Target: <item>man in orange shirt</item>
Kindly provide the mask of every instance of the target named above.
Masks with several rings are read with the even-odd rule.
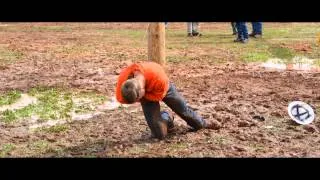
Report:
[[[161,139],[167,136],[168,131],[174,127],[173,122],[173,117],[167,111],[160,111],[160,106],[159,102],[162,101],[168,106],[192,127],[196,130],[204,128],[211,128],[212,126],[199,116],[191,109],[187,105],[184,99],[177,91],[173,83],[170,83],[168,78],[162,66],[154,62],[145,62],[138,64],[133,64],[122,70],[119,76],[116,88],[116,97],[119,102],[125,104],[132,104],[136,102],[140,102],[148,125],[151,130],[152,136]]]

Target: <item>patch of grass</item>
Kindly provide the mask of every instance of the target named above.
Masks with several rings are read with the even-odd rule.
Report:
[[[167,62],[175,63],[184,62],[188,61],[193,60],[193,57],[185,56],[174,55],[170,55],[166,57]]]
[[[315,26],[315,27],[310,26],[307,28],[306,29],[305,25],[301,25],[303,26],[298,26],[294,28],[293,29],[293,30],[296,35],[296,36],[303,37],[307,37],[311,38],[317,36],[318,32],[319,34],[320,28],[319,26]]]
[[[62,46],[56,50],[56,53],[60,53],[67,54],[69,56],[81,54],[88,53],[93,53],[95,50],[94,46],[87,44],[71,44],[73,45]]]
[[[58,133],[66,131],[68,128],[66,125],[58,125],[50,127],[42,128],[37,129],[37,131],[42,131],[48,133]]]
[[[1,121],[5,122],[6,123],[11,123],[13,122],[18,118],[14,112],[10,110],[7,110],[3,112],[0,117],[1,117]]]
[[[45,153],[53,153],[54,155],[54,157],[63,157],[64,155],[64,149],[60,147],[49,147],[46,151]]]
[[[0,95],[0,106],[13,104],[15,102],[21,97],[21,92],[16,90],[11,90],[13,91],[10,91],[3,95]]]
[[[15,32],[20,31],[19,27],[10,25],[5,25],[7,26],[0,26],[0,32]]]
[[[98,31],[107,34],[109,37],[111,33],[114,36],[119,36],[123,38],[128,38],[137,40],[138,39],[142,40],[142,39],[144,36],[146,40],[147,38],[147,30],[142,30],[136,29],[132,30],[128,29],[100,29],[96,31]]]
[[[2,116],[1,120],[6,123],[10,123],[14,122],[19,119],[29,117],[33,114],[35,106],[36,105],[31,104],[21,109],[15,110],[8,110],[4,111],[1,115]]]
[[[319,67],[320,67],[320,59],[316,59],[314,62],[314,66],[315,65]]]
[[[263,37],[266,39],[280,38],[284,38],[295,37],[295,35],[292,30],[291,28],[264,28]]]
[[[242,58],[245,62],[249,63],[247,62],[264,62],[271,57],[270,56],[268,53],[262,52],[249,52],[247,53],[243,55],[242,54]]]
[[[82,92],[78,93],[74,93],[73,98],[73,100],[74,104],[73,109],[75,112],[76,113],[86,113],[92,111],[94,111],[96,106],[101,104],[107,100],[106,96],[92,92]]]
[[[61,119],[66,118],[66,119],[70,118],[70,114],[72,107],[73,109],[72,95],[71,93],[65,92],[59,89],[43,87],[37,87],[39,88],[34,88],[29,91],[29,94],[39,99],[37,104],[31,104],[21,109],[13,110],[14,111],[8,110],[2,113],[2,121],[9,123],[14,122],[19,119],[24,118],[30,117],[33,115],[38,115],[43,122],[50,119]]]
[[[168,147],[172,150],[180,150],[188,148],[188,145],[185,143],[174,143],[172,144]]]
[[[181,61],[182,61],[183,58],[179,56],[167,56],[167,60],[168,62],[177,63]]]
[[[15,50],[11,50],[4,47],[1,47],[0,45],[0,64],[2,63],[4,64],[8,64],[16,62],[16,61],[21,59],[23,57],[23,53],[19,51]]]
[[[126,151],[130,154],[137,154],[149,152],[148,151],[146,148],[146,147],[139,146],[135,146],[131,148]]]
[[[319,46],[315,44],[312,44],[311,47],[312,47],[312,51],[307,53],[304,53],[304,55],[310,58],[314,59],[318,59],[320,56],[320,43]]]
[[[260,144],[256,144],[256,143],[251,146],[252,147],[254,151],[264,151],[265,149],[266,148],[262,145]]]
[[[226,137],[220,136],[218,136],[214,138],[214,142],[220,145],[226,145],[227,144],[227,140]]]
[[[0,153],[0,157],[4,157],[8,155],[11,151],[15,149],[15,145],[10,143],[9,144],[5,144],[1,146]]]
[[[39,115],[40,119],[44,120],[70,118],[70,113],[73,106],[72,95],[70,92],[65,92],[60,89],[52,88],[45,88],[42,87],[30,90],[30,94],[38,98],[39,102],[34,106],[34,109],[35,113]]]
[[[123,61],[128,60],[128,54],[123,53],[119,52],[113,53],[115,52],[108,52],[105,54],[109,57],[113,57],[111,58],[115,59],[119,61]]]
[[[38,102],[35,104],[31,104],[21,109],[11,111],[11,110],[4,111],[0,116],[2,121],[8,123],[14,122],[19,119],[31,117],[32,115],[36,115],[39,117],[39,121],[45,121],[53,119],[65,119],[70,120],[72,112],[80,113],[84,113],[91,112],[95,110],[96,106],[101,104],[107,99],[104,95],[98,94],[94,92],[73,92],[69,90],[66,90],[59,88],[41,87],[37,87],[29,90],[29,94],[37,98]]]
[[[31,31],[47,31],[62,32],[67,32],[71,31],[71,28],[66,26],[40,26],[34,25],[36,26],[32,26],[30,30]]]
[[[141,39],[141,41],[143,37],[147,38],[147,31],[139,30],[123,30],[119,31],[119,34],[122,35],[127,36],[134,39]]]
[[[38,153],[42,153],[46,152],[49,148],[49,144],[48,141],[44,140],[39,140],[37,141],[32,143],[28,145],[30,149],[30,150],[35,151]]]
[[[273,57],[282,59],[286,59],[288,60],[292,59],[295,55],[293,51],[287,48],[277,46],[273,46],[269,48],[269,52],[271,53]]]

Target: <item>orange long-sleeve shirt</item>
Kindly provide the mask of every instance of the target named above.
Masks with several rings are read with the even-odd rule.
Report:
[[[133,73],[134,71],[138,71],[142,73],[144,76],[146,81],[145,82],[145,94],[144,98],[151,101],[161,101],[165,96],[169,88],[169,80],[162,66],[154,62],[143,62],[143,63],[136,64],[138,63],[133,64],[122,70],[118,78],[118,81],[116,87],[116,98],[120,103],[127,104],[127,103],[124,99],[121,94],[121,87],[124,82],[128,79],[129,75]]]

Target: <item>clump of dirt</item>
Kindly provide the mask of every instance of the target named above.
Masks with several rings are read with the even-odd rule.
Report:
[[[312,47],[310,43],[306,43],[298,42],[300,43],[286,44],[282,44],[281,47],[286,48],[292,49],[293,50],[297,52],[303,52],[307,53],[312,51]]]

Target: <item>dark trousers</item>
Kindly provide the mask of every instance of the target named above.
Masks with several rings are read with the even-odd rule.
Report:
[[[236,26],[238,33],[238,39],[245,40],[243,39],[248,39],[248,32],[247,27],[245,22],[236,22]]]
[[[252,26],[253,34],[262,34],[262,22],[252,22]]]
[[[176,88],[173,83],[170,83],[169,89],[166,95],[162,101],[169,107],[184,120],[188,123],[187,124],[197,130],[205,127],[206,124],[204,120],[194,111],[189,107],[188,107],[186,102],[182,96],[178,92]],[[162,140],[167,134],[168,125],[171,123],[167,112],[160,112],[160,103],[158,102],[149,101],[144,99],[141,103],[145,118],[149,127],[151,130],[153,136]]]

